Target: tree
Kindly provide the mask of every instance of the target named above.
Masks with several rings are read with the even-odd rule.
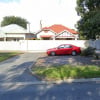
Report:
[[[77,8],[76,9],[79,16],[81,16],[81,19],[78,21],[77,26],[78,29],[82,37],[83,36],[87,38],[85,39],[95,39],[97,35],[100,35],[100,0],[77,0]]]
[[[27,27],[28,20],[27,22],[27,20],[20,17],[10,16],[6,16],[5,18],[4,16],[2,23],[1,21],[1,26],[5,26],[11,24],[16,24],[21,26],[26,29]]]

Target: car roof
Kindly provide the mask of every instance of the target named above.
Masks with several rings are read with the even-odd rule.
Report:
[[[77,47],[77,46],[70,44],[60,44],[63,45],[70,45],[76,47]],[[60,45],[59,44],[59,46],[60,46]]]

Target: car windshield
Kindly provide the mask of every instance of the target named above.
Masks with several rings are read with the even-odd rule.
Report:
[[[57,48],[64,48],[66,46],[63,45],[61,45]]]

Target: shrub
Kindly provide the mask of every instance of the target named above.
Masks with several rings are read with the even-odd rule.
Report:
[[[95,48],[89,47],[85,49],[81,52],[82,57],[83,56],[88,56],[92,55],[92,57],[95,53]]]
[[[100,59],[100,55],[95,53],[94,56],[95,59]]]

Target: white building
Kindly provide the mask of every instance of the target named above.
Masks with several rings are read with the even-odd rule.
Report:
[[[34,34],[27,31],[27,30],[20,26],[15,24],[11,24],[0,28],[0,40],[3,41],[16,41],[29,39],[33,39],[34,38]]]
[[[38,39],[47,40],[54,40],[52,39],[57,40],[77,40],[79,37],[79,33],[62,25],[55,25],[57,24],[50,26],[51,27],[46,27],[42,28],[39,32],[36,33],[36,35]]]

